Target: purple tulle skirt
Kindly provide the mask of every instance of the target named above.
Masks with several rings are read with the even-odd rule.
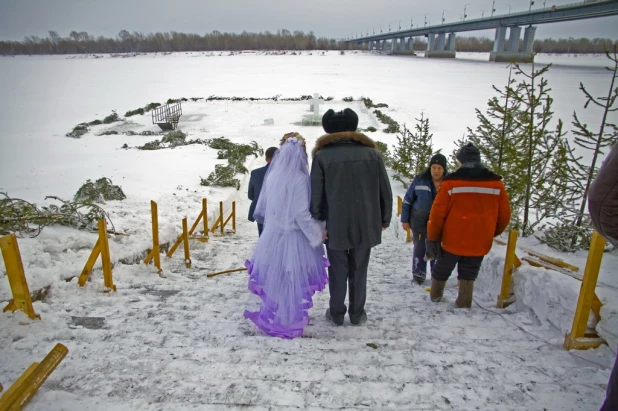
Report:
[[[258,242],[252,259],[245,262],[249,275],[248,288],[253,295],[243,315],[252,321],[259,328],[269,335],[285,338],[293,338],[302,336],[303,330],[309,321],[308,310],[313,306],[312,297],[316,291],[322,291],[328,282],[328,277],[326,269],[329,265],[328,259],[324,256],[324,246],[311,247],[305,235],[299,230],[294,230],[283,233],[265,229]]]

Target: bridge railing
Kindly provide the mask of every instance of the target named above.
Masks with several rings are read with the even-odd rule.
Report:
[[[562,5],[554,5],[540,9],[495,15],[490,17],[484,17],[459,21],[459,23],[470,23],[483,21],[491,19],[512,17],[541,12],[557,11],[589,4],[584,1],[573,3]],[[423,27],[419,27],[415,30],[426,29],[440,28],[442,27],[458,23],[457,21],[436,25],[431,25]],[[391,32],[387,34],[393,34],[395,37],[399,34],[408,32],[415,29],[414,28]],[[369,36],[361,37],[354,39],[350,39],[350,41],[359,40],[369,37],[375,37],[377,34]],[[590,4],[596,4],[609,2],[613,0],[600,0]],[[385,35],[388,33],[380,33],[380,35]]]

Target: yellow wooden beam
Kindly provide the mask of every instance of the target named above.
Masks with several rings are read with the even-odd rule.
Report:
[[[104,282],[105,287],[109,290],[116,291],[116,287],[113,282],[110,253],[107,234],[106,223],[105,219],[101,219],[98,223],[99,240],[101,247],[101,256],[103,272]]]
[[[403,201],[401,197],[399,195],[397,198],[397,216],[400,216],[402,213],[402,209]]]
[[[99,237],[96,242],[86,263],[79,277],[78,283],[81,287],[85,285],[92,271],[98,257],[101,252],[100,237]]]
[[[48,377],[62,361],[68,353],[68,349],[62,344],[57,344],[40,363],[34,363],[22,374],[5,394],[0,399],[0,411],[17,410],[21,410],[25,407]]]
[[[586,331],[589,315],[592,308],[595,295],[595,290],[597,282],[602,258],[605,246],[605,239],[594,230],[593,234],[580,290],[577,306],[574,317],[571,332],[565,339],[565,347],[568,349],[581,349],[582,340]]]
[[[191,268],[190,250],[189,248],[188,231],[187,226],[188,226],[186,217],[182,220],[183,232],[183,240],[184,252],[186,268]]]
[[[18,244],[15,234],[11,234],[0,238],[0,247],[2,254],[13,297],[3,311],[9,311],[22,310],[32,319],[41,317],[35,313],[32,303]]]
[[[225,224],[223,223],[224,213],[223,206],[223,202],[220,201],[219,204],[220,214],[220,218],[222,223],[220,225],[220,234],[223,235],[224,233],[224,226]]]
[[[501,287],[501,291],[497,299],[497,308],[505,308],[512,303],[511,298],[511,291],[512,275],[515,265],[516,258],[515,251],[517,243],[518,232],[515,230],[511,230],[509,234],[505,259],[505,263],[503,271],[503,275]]]
[[[218,272],[210,274],[207,275],[208,278],[220,275],[225,274],[236,272],[248,271],[247,270],[247,268],[240,268],[242,269],[225,270],[227,271]]]
[[[234,200],[232,203],[232,228],[235,233],[236,231],[236,203]]]
[[[162,271],[160,261],[159,243],[158,222],[158,210],[157,203],[151,200],[152,227],[153,233],[153,247],[151,251],[144,260],[144,264],[149,264],[154,257],[154,264],[158,270],[158,274],[161,275]]]
[[[202,212],[204,227],[203,235],[208,239],[209,228],[208,227],[208,216],[207,203],[207,199],[203,197],[202,202]],[[191,235],[193,232],[193,228],[190,233]]]
[[[219,216],[215,222],[213,226],[210,230],[211,233],[214,233],[217,229],[221,223],[222,219],[221,220],[222,216]]]
[[[522,249],[527,253],[533,256],[538,258],[542,261],[552,264],[558,267],[576,272],[578,272],[579,268],[573,265],[567,263],[559,259],[542,254],[535,251],[527,249]]]
[[[572,349],[580,350],[584,350],[597,348],[602,345],[607,343],[601,338],[588,338],[584,337],[578,338],[573,338],[568,334],[565,338],[564,347],[568,350],[574,350]]]
[[[9,404],[7,401],[9,398],[14,397],[18,389],[23,386],[24,381],[32,374],[39,364],[38,362],[34,362],[27,368],[0,398],[0,411],[9,410]]]

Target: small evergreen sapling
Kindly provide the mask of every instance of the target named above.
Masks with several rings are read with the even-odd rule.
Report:
[[[424,117],[424,113],[421,113],[421,118],[417,120],[415,127],[415,132],[413,132],[404,125],[402,134],[396,136],[399,143],[394,147],[392,158],[392,169],[397,173],[392,177],[402,183],[406,189],[411,181],[417,173],[418,174],[426,169],[433,152],[432,137],[434,135],[429,132],[429,119]]]

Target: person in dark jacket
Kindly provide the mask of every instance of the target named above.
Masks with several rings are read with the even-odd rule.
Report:
[[[269,147],[265,153],[265,160],[267,164],[264,166],[254,170],[251,173],[248,190],[248,198],[252,201],[250,207],[249,206],[248,221],[255,222],[253,215],[259,196],[266,173],[274,155],[277,150],[277,147]],[[257,223],[259,236],[261,236],[263,228],[263,224]]]
[[[402,209],[401,220],[402,226],[404,230],[411,229],[414,247],[412,265],[412,280],[421,285],[426,279],[427,263],[424,258],[426,249],[425,243],[427,234],[427,223],[429,219],[430,210],[438,190],[447,171],[447,160],[445,156],[438,153],[431,158],[428,168],[422,173],[416,176],[409,187],[404,197]],[[433,268],[434,260],[430,264]]]
[[[605,238],[616,247],[618,247],[618,143],[611,150],[600,168],[597,176],[591,184],[589,192],[588,204],[590,215],[594,228]],[[603,411],[618,410],[618,355],[610,376],[606,393],[606,399],[600,410]]]
[[[427,227],[427,245],[426,256],[428,260],[437,259],[436,263],[432,270],[432,279],[430,297],[433,302],[441,301],[445,285],[453,270],[457,265],[459,285],[459,293],[455,303],[458,308],[470,308],[472,303],[474,282],[477,277],[484,257],[491,249],[494,237],[500,235],[510,223],[511,213],[509,199],[502,181],[502,177],[492,172],[482,165],[480,152],[471,142],[460,149],[456,159],[461,165],[458,170],[446,176],[432,206]]]
[[[349,108],[337,113],[330,109],[323,115],[322,122],[326,134],[318,139],[314,148],[311,172],[311,200],[310,211],[313,218],[326,223],[327,237],[327,253],[330,261],[329,276],[330,303],[325,317],[335,325],[342,325],[347,309],[352,325],[360,325],[367,321],[367,315],[365,311],[367,271],[371,248],[381,243],[381,234],[390,224],[392,213],[392,194],[390,184],[382,158],[373,141],[363,134],[357,133],[358,117],[354,111]],[[346,291],[349,287],[349,310],[345,304]]]

